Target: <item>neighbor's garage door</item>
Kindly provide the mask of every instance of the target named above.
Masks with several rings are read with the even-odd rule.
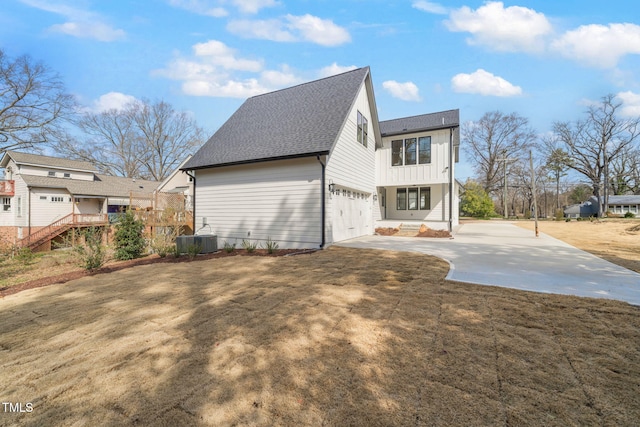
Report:
[[[362,193],[346,190],[338,190],[333,196],[333,241],[335,242],[353,238],[364,235],[370,234],[371,211],[370,204],[370,196]]]

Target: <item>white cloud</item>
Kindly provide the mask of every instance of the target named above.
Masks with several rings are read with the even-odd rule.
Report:
[[[280,42],[295,42],[297,39],[291,32],[284,28],[284,24],[282,21],[275,19],[269,20],[240,20],[230,21],[227,26],[227,30],[234,34],[247,38],[251,38],[268,40]]]
[[[123,39],[126,34],[123,30],[113,28],[103,23],[97,22],[67,22],[63,24],[56,24],[50,27],[49,26],[49,31],[61,33],[80,38],[89,38],[107,42]]]
[[[169,0],[170,5],[184,9],[197,14],[215,17],[223,17],[228,15],[227,10],[218,5],[219,1],[201,0]]]
[[[447,14],[448,12],[447,8],[439,4],[428,1],[423,0],[413,1],[412,7],[416,9],[435,14]]]
[[[616,97],[622,102],[621,115],[628,117],[640,117],[640,95],[629,91],[617,93]]]
[[[304,80],[293,72],[292,72],[288,66],[283,66],[281,70],[266,70],[261,73],[260,78],[261,82],[265,85],[269,87],[273,87],[278,88],[287,87],[299,84],[303,82]]]
[[[521,95],[522,91],[521,87],[515,86],[506,80],[482,69],[479,69],[473,73],[469,74],[459,73],[451,79],[453,91],[460,93],[467,93],[478,94],[486,96],[494,96],[505,97]]]
[[[475,11],[466,6],[451,12],[449,19],[446,24],[450,31],[471,33],[472,37],[466,40],[471,45],[482,45],[498,51],[515,51],[538,52],[544,48],[544,37],[552,33],[552,26],[543,13],[539,13],[532,9],[518,6],[513,6],[505,8],[502,2],[487,2]]]
[[[318,17],[307,14],[301,16],[287,15],[281,19],[259,20],[238,20],[229,22],[227,26],[227,30],[241,37],[261,39],[282,42],[307,41],[325,46],[335,46],[349,42],[351,38],[347,30],[337,25],[330,20],[322,19]]]
[[[31,7],[52,13],[64,16],[68,21],[61,24],[54,24],[47,30],[82,38],[89,38],[107,42],[123,39],[126,35],[124,30],[114,28],[110,25],[104,22],[101,16],[93,12],[76,8],[62,4],[38,0],[20,0],[25,4]]]
[[[205,59],[206,63],[216,66],[220,66],[225,69],[232,70],[251,71],[255,72],[260,71],[263,67],[261,61],[240,58],[236,57],[235,50],[230,48],[220,41],[214,40],[210,40],[206,42],[193,45],[193,49],[196,56],[200,57]]]
[[[418,87],[412,82],[401,83],[393,80],[383,82],[383,88],[389,92],[393,97],[398,98],[405,101],[419,101],[421,100]]]
[[[258,11],[263,8],[276,6],[280,2],[273,0],[233,0],[233,4],[236,5],[241,12],[256,14]]]
[[[93,106],[90,110],[94,112],[103,112],[111,110],[122,110],[126,105],[136,101],[136,99],[134,96],[128,95],[118,92],[110,92],[100,96],[98,99],[93,102]]]
[[[359,68],[355,65],[345,66],[340,66],[335,62],[330,65],[322,68],[318,74],[321,78],[328,77],[346,72]]]
[[[551,48],[568,58],[574,59],[587,65],[602,68],[614,68],[621,58],[628,54],[640,54],[640,26],[629,23],[612,23],[607,26],[594,24],[581,26],[574,30],[568,31],[552,43]]]

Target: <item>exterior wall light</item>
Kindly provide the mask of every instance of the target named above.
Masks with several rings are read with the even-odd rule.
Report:
[[[335,185],[334,183],[330,183],[328,186],[329,191],[332,193],[336,192],[335,191]]]

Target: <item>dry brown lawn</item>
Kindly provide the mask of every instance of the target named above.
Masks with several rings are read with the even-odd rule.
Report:
[[[0,299],[0,387],[3,402],[32,402],[33,412],[18,414],[0,413],[0,425],[44,426],[121,425],[183,426],[188,425],[299,426],[303,425],[354,426],[586,425],[633,426],[640,420],[640,309],[622,302],[540,294],[444,281],[449,266],[439,259],[418,254],[333,247],[315,254],[273,258],[232,257],[184,263],[147,265],[23,292]]]
[[[608,219],[600,221],[577,221],[573,220],[569,222],[559,221],[539,221],[539,231],[540,231],[613,263],[640,273],[640,221],[631,219]],[[534,230],[534,221],[519,221],[513,223],[522,227]]]

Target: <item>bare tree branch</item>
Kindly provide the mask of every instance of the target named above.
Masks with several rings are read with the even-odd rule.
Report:
[[[0,48],[0,151],[21,148],[33,148],[40,144],[51,142],[60,130],[64,121],[73,115],[74,107],[74,101],[72,96],[65,93],[64,86],[59,76],[54,73],[41,63],[35,63],[29,56],[21,56],[11,61]]]

